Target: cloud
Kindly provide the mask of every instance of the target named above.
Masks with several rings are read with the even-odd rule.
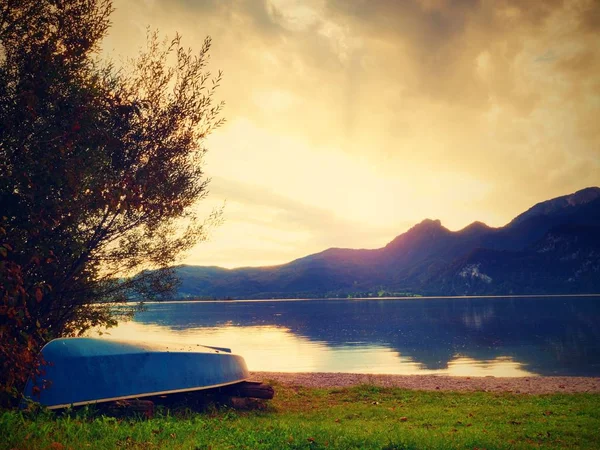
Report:
[[[227,267],[232,267],[282,264],[311,253],[319,252],[331,247],[354,247],[358,241],[362,247],[371,248],[381,247],[414,224],[414,222],[397,223],[392,226],[374,221],[369,225],[342,218],[330,210],[313,206],[297,201],[266,188],[256,185],[219,177],[214,177],[210,185],[210,201],[203,207],[221,204],[225,200],[224,217],[224,224],[212,232],[209,240],[200,244],[195,251],[191,252],[185,262],[189,264],[210,265],[221,265]]]
[[[352,0],[203,0],[117,0],[114,24],[106,44],[107,51],[131,55],[142,45],[147,24],[169,35],[180,32],[185,43],[197,48],[207,34],[213,37],[211,68],[225,70],[220,94],[229,124],[208,140],[207,172],[214,176],[212,196],[229,199],[229,224],[224,227],[236,236],[249,236],[247,243],[259,249],[261,242],[273,237],[272,259],[299,256],[331,246],[371,246],[389,232],[391,237],[425,217],[438,218],[453,230],[479,219],[500,227],[533,203],[600,183],[600,82],[600,3],[595,0],[555,0],[524,2],[517,0]]]
[[[330,210],[313,206],[279,194],[270,189],[255,185],[239,182],[235,180],[216,177],[211,180],[211,194],[213,198],[225,199],[229,205],[234,202],[244,207],[231,213],[225,210],[225,216],[237,222],[243,222],[264,225],[270,228],[281,230],[293,230],[297,232],[304,233],[310,246],[315,251],[320,251],[332,246],[349,247],[356,242],[368,242],[374,247],[383,245],[414,223],[410,222],[383,227],[375,223],[370,226],[340,217]]]

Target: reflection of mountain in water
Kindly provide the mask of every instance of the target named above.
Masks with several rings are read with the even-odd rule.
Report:
[[[473,298],[469,299],[438,299],[401,301],[385,300],[324,300],[277,302],[164,303],[148,305],[148,310],[135,318],[138,322],[166,326],[174,330],[203,327],[270,325],[284,327],[297,335],[334,347],[349,346],[379,345],[391,348],[405,356],[409,356],[429,369],[444,369],[452,359],[459,355],[479,360],[487,360],[508,356],[525,365],[526,370],[544,375],[600,376],[600,298],[497,298],[493,299]]]

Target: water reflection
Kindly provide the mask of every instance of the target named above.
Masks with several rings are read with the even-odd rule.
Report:
[[[597,326],[600,318],[600,298],[521,298],[499,299],[479,298],[475,299],[395,300],[334,300],[243,302],[174,303],[152,304],[132,322],[110,331],[113,337],[138,337],[146,340],[190,342],[229,347],[245,357],[251,370],[352,372],[405,374],[426,373],[478,376],[520,376],[536,374],[600,376],[600,333]]]
[[[192,346],[200,342],[207,345],[232,348],[237,353],[243,355],[250,370],[259,371],[294,372],[336,372],[359,373],[380,373],[410,375],[415,374],[430,374],[464,376],[533,376],[512,359],[503,357],[492,360],[480,361],[458,355],[450,361],[446,369],[438,370],[427,369],[424,365],[387,347],[356,342],[349,345],[331,347],[322,342],[315,342],[303,337],[297,336],[289,330],[281,327],[263,326],[227,326],[220,328],[192,328],[174,332],[168,327],[130,322],[111,330],[109,335],[103,335],[111,339],[142,340],[146,342]]]

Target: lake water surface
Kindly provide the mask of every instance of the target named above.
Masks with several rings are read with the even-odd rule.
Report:
[[[547,298],[467,298],[356,300],[292,300],[152,303],[132,321],[110,330],[107,338],[142,340],[228,347],[245,358],[250,370],[296,372],[340,372],[406,374],[440,374],[474,376],[524,376],[545,375],[600,376],[600,297],[551,297]]]

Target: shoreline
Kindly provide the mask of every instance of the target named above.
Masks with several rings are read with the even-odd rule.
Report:
[[[213,303],[270,302],[289,302],[304,301],[327,300],[346,300],[350,301],[357,300],[425,300],[462,299],[478,299],[523,298],[589,298],[600,297],[600,293],[581,293],[579,294],[518,294],[496,295],[455,295],[453,296],[433,295],[391,296],[381,297],[301,297],[264,298],[246,299],[242,298],[220,299],[190,299],[186,298],[161,301],[146,301],[140,302],[146,304],[194,303]],[[132,303],[140,303],[136,301]]]
[[[431,391],[488,392],[500,392],[520,394],[584,393],[600,393],[600,377],[535,376],[525,377],[465,377],[442,375],[401,375],[375,374],[307,372],[290,373],[286,372],[265,372],[251,371],[251,379],[266,382],[273,381],[290,386],[299,386],[313,388],[324,388],[347,387],[366,384],[384,387],[396,387],[404,389]]]

